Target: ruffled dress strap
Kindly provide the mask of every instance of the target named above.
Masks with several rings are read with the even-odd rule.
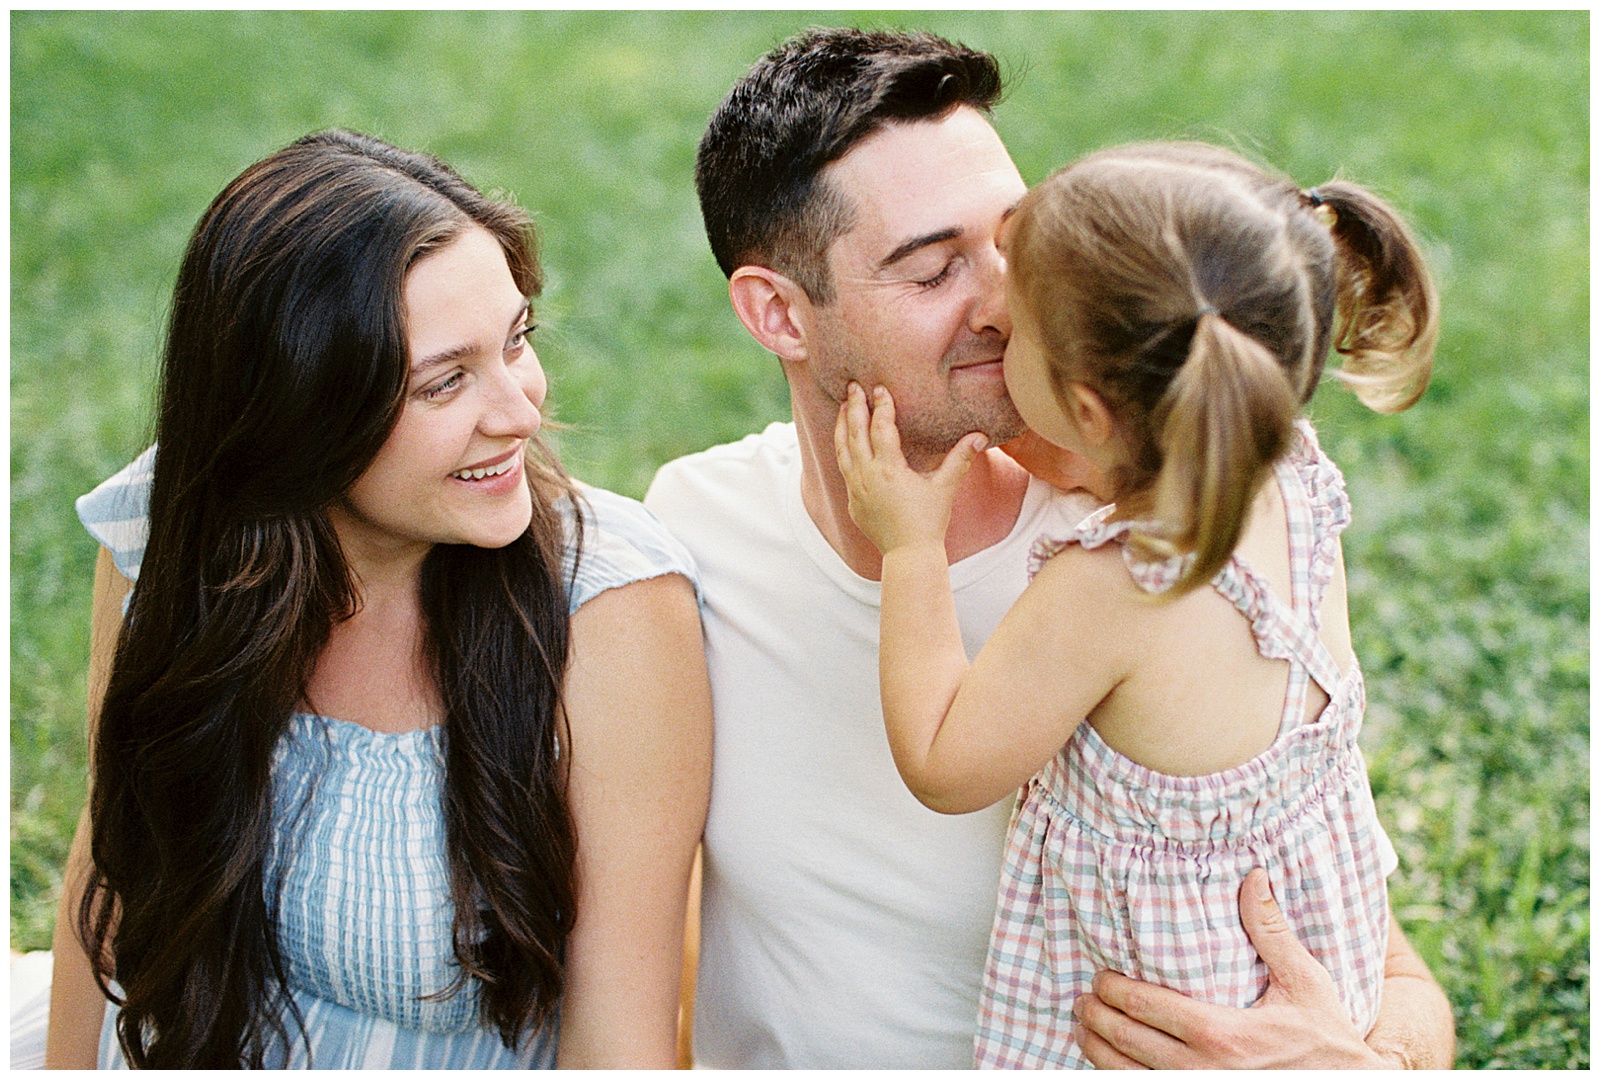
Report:
[[[1291,472],[1299,486],[1306,515],[1302,518],[1303,528],[1309,530],[1309,537],[1290,537],[1302,547],[1308,572],[1303,593],[1298,590],[1302,582],[1297,578],[1296,610],[1304,612],[1314,627],[1320,629],[1320,612],[1323,599],[1338,562],[1338,538],[1351,521],[1351,510],[1342,472],[1322,451],[1313,427],[1308,420],[1300,418],[1295,425],[1298,436],[1280,468]],[[1301,565],[1291,560],[1293,567]]]
[[[1284,502],[1288,526],[1291,614],[1280,628],[1290,652],[1331,697],[1336,693],[1343,676],[1320,636],[1321,607],[1338,562],[1338,536],[1350,521],[1350,510],[1341,473],[1321,451],[1310,423],[1302,419],[1296,422],[1296,436],[1288,453],[1275,469]]]
[[[1338,561],[1338,537],[1351,518],[1349,504],[1340,470],[1321,451],[1309,421],[1298,419],[1289,452],[1275,465],[1274,474],[1283,496],[1288,524],[1291,595],[1287,603],[1238,555],[1233,556],[1209,583],[1248,620],[1261,655],[1290,662],[1291,676],[1283,730],[1288,731],[1302,722],[1309,677],[1333,697],[1344,677],[1320,637],[1320,606]],[[1091,551],[1113,541],[1119,543],[1130,576],[1145,591],[1156,595],[1169,589],[1180,577],[1193,555],[1147,562],[1125,540],[1140,523],[1133,520],[1112,520],[1116,505],[1110,503],[1089,516],[1063,537],[1039,537],[1030,552],[1030,577],[1058,552],[1075,544]]]
[[[1131,577],[1144,591],[1155,594],[1168,590],[1178,579],[1193,556],[1187,556],[1155,561],[1142,561],[1125,541],[1129,533],[1140,525],[1135,520],[1110,520],[1116,508],[1115,504],[1107,504],[1085,518],[1064,536],[1039,536],[1030,549],[1028,568],[1030,581],[1050,559],[1066,548],[1076,545],[1088,550],[1094,550],[1113,542],[1120,544],[1124,562]]]

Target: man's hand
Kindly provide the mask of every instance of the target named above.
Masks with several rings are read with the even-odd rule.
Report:
[[[1098,1068],[1378,1068],[1399,1066],[1400,1060],[1386,1060],[1366,1045],[1352,1023],[1325,968],[1297,941],[1272,896],[1266,872],[1256,868],[1247,877],[1241,890],[1241,917],[1247,934],[1269,970],[1269,985],[1261,1000],[1247,1010],[1196,1002],[1176,992],[1103,971],[1095,976],[1093,993],[1082,995],[1073,1006],[1078,1022],[1073,1034],[1086,1057]]]

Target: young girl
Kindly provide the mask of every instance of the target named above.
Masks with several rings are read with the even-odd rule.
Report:
[[[216,198],[198,224],[178,274],[163,368],[156,448],[78,502],[79,516],[100,543],[90,684],[91,797],[69,864],[57,927],[47,1060],[52,1066],[458,1068],[673,1064],[687,884],[709,789],[710,710],[690,558],[636,502],[571,482],[538,439],[547,382],[529,338],[540,274],[525,213],[483,195],[437,159],[345,131],[311,135],[249,167]]]
[[[1226,1005],[1248,1006],[1266,989],[1266,973],[1240,926],[1236,896],[1247,872],[1262,865],[1296,934],[1330,971],[1359,1031],[1376,1018],[1388,926],[1384,878],[1394,860],[1376,820],[1357,738],[1364,706],[1362,675],[1351,652],[1339,534],[1350,518],[1341,476],[1298,411],[1314,391],[1330,344],[1345,358],[1337,376],[1381,412],[1407,408],[1426,387],[1436,329],[1435,295],[1419,251],[1390,207],[1359,187],[1337,181],[1306,193],[1220,148],[1158,143],[1102,151],[1064,169],[1029,193],[1002,232],[1013,330],[1003,364],[1012,400],[1035,433],[1090,462],[1091,493],[1106,505],[1070,533],[1036,543],[1033,582],[969,665],[951,606],[943,544],[953,488],[983,438],[969,435],[931,475],[912,473],[900,452],[890,397],[853,387],[841,411],[836,440],[856,522],[883,551],[880,675],[884,717],[900,775],[923,803],[950,814],[977,810],[1025,786],[1014,816],[975,1041],[978,1064],[1003,1068],[1086,1064],[1070,1037],[1073,1001],[1104,968]]]

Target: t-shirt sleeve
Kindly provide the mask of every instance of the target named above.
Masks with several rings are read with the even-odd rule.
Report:
[[[110,551],[116,568],[132,581],[137,579],[149,531],[148,511],[155,452],[153,445],[119,471],[88,493],[78,498],[75,505],[80,520],[91,535]]]
[[[611,492],[580,484],[579,497],[584,525],[581,551],[568,605],[571,613],[604,590],[668,574],[682,574],[695,586],[697,598],[701,598],[700,575],[695,561],[688,551],[642,503]],[[570,543],[566,555],[566,571],[570,576],[575,552]]]
[[[1399,866],[1399,858],[1397,852],[1381,822],[1375,822],[1376,842],[1381,870],[1383,877],[1387,878],[1396,872]]]

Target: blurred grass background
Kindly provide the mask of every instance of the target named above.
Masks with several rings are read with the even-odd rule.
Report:
[[[708,114],[748,62],[807,24],[925,27],[999,54],[1014,82],[995,123],[1030,183],[1083,150],[1134,138],[1199,137],[1236,146],[1311,185],[1337,174],[1371,185],[1398,203],[1424,237],[1441,285],[1445,321],[1432,388],[1410,413],[1378,418],[1330,386],[1313,405],[1324,445],[1346,472],[1357,518],[1345,538],[1356,646],[1367,672],[1371,707],[1364,739],[1380,811],[1403,859],[1391,886],[1394,910],[1453,1001],[1463,1066],[1586,1067],[1589,1062],[1589,100],[1589,18],[1587,12],[1357,13],[608,13],[15,12],[11,16],[11,941],[14,949],[48,948],[60,868],[84,794],[83,699],[94,544],[77,524],[71,502],[145,446],[167,295],[187,233],[211,197],[244,166],[311,129],[346,125],[443,156],[480,185],[513,193],[539,219],[550,284],[538,309],[562,456],[579,477],[639,497],[661,461],[745,434],[788,413],[779,367],[736,324],[701,229],[691,183],[693,151]]]

